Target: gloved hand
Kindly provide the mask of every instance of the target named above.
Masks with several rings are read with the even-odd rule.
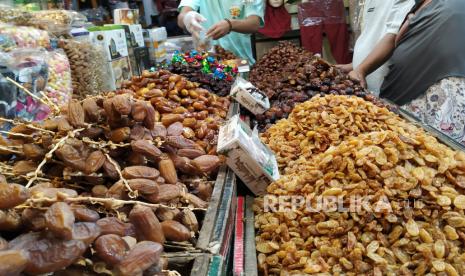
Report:
[[[204,29],[201,25],[201,23],[207,21],[205,20],[207,19],[197,12],[193,11],[189,11],[184,15],[183,22],[185,26],[187,31],[192,34],[198,33]]]

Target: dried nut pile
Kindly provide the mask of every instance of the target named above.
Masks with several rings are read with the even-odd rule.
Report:
[[[422,131],[421,129],[407,123],[396,115],[385,108],[376,106],[372,103],[355,96],[329,95],[323,97],[317,96],[306,102],[297,105],[287,118],[279,121],[262,134],[262,140],[275,152],[280,169],[283,173],[295,172],[299,170],[299,165],[311,159],[314,154],[322,153],[332,146],[338,145],[348,137],[379,130],[394,130],[403,135],[409,133]]]
[[[370,133],[351,138],[315,157],[313,162],[308,162],[306,169],[294,174],[287,174],[267,188],[270,195],[298,195],[307,197],[307,202],[297,206],[295,211],[263,212],[263,199],[257,201],[254,208],[257,213],[255,220],[257,249],[259,266],[265,275],[289,275],[321,273],[325,275],[465,275],[465,153],[454,151],[440,143],[433,137],[420,133],[411,134],[408,138],[393,130]],[[317,200],[328,197],[337,198],[342,204],[338,206],[338,202],[318,207]]]
[[[349,95],[356,95],[374,103],[380,106],[385,106],[372,95],[368,93],[358,84],[349,79],[349,77],[323,60],[290,43],[282,43],[272,49],[263,57],[254,66],[250,73],[250,81],[258,88],[265,92],[270,99],[271,107],[268,111],[261,115],[255,117],[260,129],[264,130],[271,126],[274,122],[282,118],[287,118],[289,114],[296,104],[307,101],[318,94]]]
[[[215,45],[214,47],[215,51],[215,55],[218,60],[234,60],[238,58],[237,56],[232,53],[232,52],[225,49],[219,45]]]
[[[0,173],[6,176],[0,178],[0,237],[0,256],[0,275],[16,275],[23,271],[28,274],[44,274],[64,269],[72,271],[77,268],[82,275],[83,271],[102,273],[112,272],[116,275],[157,275],[167,264],[160,256],[163,249],[189,252],[195,249],[196,238],[213,189],[213,180],[222,162],[216,154],[217,126],[225,119],[229,101],[209,93],[183,78],[165,71],[147,73],[125,84],[125,89],[104,96],[90,97],[81,102],[73,99],[60,116],[35,124],[16,122],[6,139],[0,139]]]
[[[73,94],[75,98],[83,99],[88,96],[107,91],[108,87],[108,77],[105,72],[104,64],[106,64],[106,59],[100,50],[95,46],[87,42],[82,42],[69,39],[60,40],[60,46],[65,52],[68,58],[70,64],[72,81]]]

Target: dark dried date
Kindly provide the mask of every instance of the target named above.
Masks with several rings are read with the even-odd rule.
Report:
[[[134,206],[129,215],[129,218],[131,222],[135,227],[137,235],[139,240],[147,240],[157,242],[163,244],[165,241],[165,237],[160,223],[151,208],[145,206],[139,205]]]
[[[98,257],[108,264],[113,266],[116,265],[123,260],[127,250],[129,250],[129,246],[126,243],[120,236],[113,234],[101,235],[94,243],[94,248]]]

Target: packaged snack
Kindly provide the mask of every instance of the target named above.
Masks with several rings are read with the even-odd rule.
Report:
[[[14,40],[18,48],[37,48],[41,47],[46,48],[50,48],[50,38],[47,32],[42,30],[37,29],[32,27],[21,26],[17,26],[6,24],[0,24],[0,34],[6,35]]]
[[[0,5],[0,22],[21,25],[27,24],[32,17],[30,12],[29,12],[15,8],[10,7],[6,5]]]
[[[58,49],[47,53],[47,58],[49,69],[49,73],[48,82],[45,91],[47,95],[54,103],[60,107],[67,104],[72,97],[71,72],[70,64],[68,59],[65,53],[62,49]]]
[[[4,53],[0,55],[0,63],[4,65],[2,74],[5,79],[1,79],[4,85],[0,86],[9,90],[2,91],[2,100],[8,104],[10,109],[7,113],[11,116],[13,113],[12,109],[14,106],[14,115],[25,120],[32,121],[37,121],[45,119],[51,113],[51,107],[44,103],[45,99],[44,100],[41,92],[44,91],[47,85],[48,75],[47,52],[42,49],[16,49],[8,53]],[[16,86],[6,79],[8,77],[20,85],[29,91],[27,93],[24,89]],[[5,81],[10,82],[7,85]]]

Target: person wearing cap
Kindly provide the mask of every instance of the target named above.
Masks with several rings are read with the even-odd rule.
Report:
[[[182,0],[179,6],[180,13],[178,17],[178,25],[186,30],[193,35],[194,39],[201,37],[201,32],[206,32],[206,37],[215,40],[221,47],[232,52],[238,57],[246,59],[251,63],[255,62],[252,52],[252,48],[250,34],[257,32],[259,28],[263,26],[264,22],[263,20],[265,4],[263,0]]]

